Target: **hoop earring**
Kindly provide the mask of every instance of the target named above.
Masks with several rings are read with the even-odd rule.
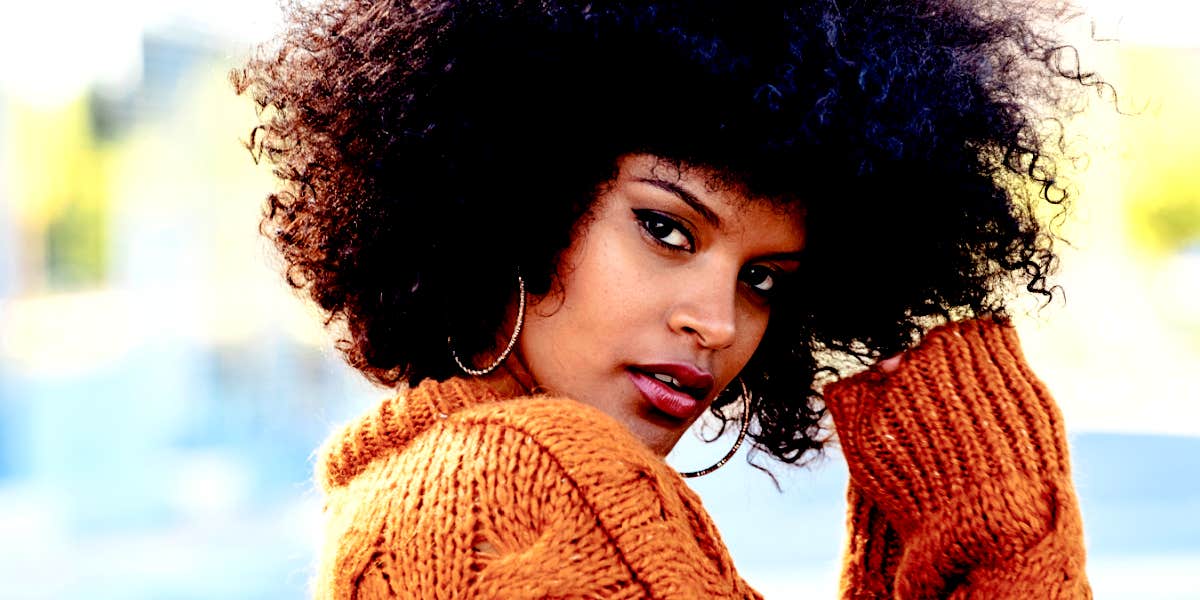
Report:
[[[519,272],[517,276],[519,287],[519,300],[517,320],[514,330],[506,346],[500,355],[489,365],[482,369],[475,369],[465,364],[454,349],[453,336],[448,336],[447,343],[453,360],[462,371],[473,376],[483,376],[492,372],[502,364],[511,353],[522,330],[526,305],[526,296],[525,283]]]
[[[707,468],[701,470],[689,472],[680,472],[679,475],[684,478],[694,478],[706,475],[718,469],[728,462],[736,453],[742,444],[747,434],[750,420],[751,400],[751,395],[744,381],[745,380],[738,379],[742,389],[742,394],[744,410],[743,418],[738,437],[733,446],[726,455],[713,465]]]

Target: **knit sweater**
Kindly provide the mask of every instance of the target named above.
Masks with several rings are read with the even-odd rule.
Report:
[[[383,403],[330,438],[321,451],[316,476],[326,496],[326,537],[315,583],[316,599],[377,598],[761,598],[738,575],[710,517],[682,478],[608,415],[573,400],[540,396],[503,399],[476,380],[453,379],[443,382],[427,381]],[[907,356],[897,372],[885,377],[873,370],[831,386],[825,393],[851,469],[849,536],[843,578],[843,598],[1090,598],[1083,572],[1082,532],[1067,468],[1066,446],[1058,410],[1023,362],[1011,329],[989,321],[938,328]]]
[[[849,542],[844,563],[841,592],[843,598],[1072,599],[1092,597],[1085,573],[1082,523],[1071,479],[1062,415],[1044,385],[1030,370],[1022,354],[1015,329],[1005,322],[978,320],[941,326],[928,334],[917,348],[905,354],[897,371],[886,375],[874,370],[832,385],[823,393],[837,427],[850,472]]]

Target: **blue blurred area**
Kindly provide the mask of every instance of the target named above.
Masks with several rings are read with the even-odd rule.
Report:
[[[1074,477],[1084,512],[1088,544],[1094,554],[1110,554],[1119,556],[1189,554],[1197,558],[1195,568],[1200,569],[1200,437],[1105,434],[1084,434],[1073,438]],[[1196,597],[1200,597],[1200,587],[1196,587]]]
[[[334,406],[349,392],[344,372],[315,351],[290,344],[263,343],[254,347],[203,347],[166,339],[159,345],[140,349],[111,369],[79,376],[27,377],[4,371],[0,392],[0,516],[0,598],[292,598],[304,595],[318,510],[311,488],[311,453],[334,424],[362,406],[344,405],[335,417],[317,406]]]

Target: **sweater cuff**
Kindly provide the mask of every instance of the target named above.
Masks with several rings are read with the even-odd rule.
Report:
[[[925,545],[944,545],[944,551],[978,562],[996,550],[1035,543],[1053,522],[1054,495],[1070,486],[1062,417],[1044,385],[1027,367],[1014,329],[1006,323],[986,318],[944,325],[931,331],[917,347],[904,354],[898,369],[886,375],[875,370],[834,384],[825,392],[853,478],[881,508],[909,546],[910,539],[933,536]]]

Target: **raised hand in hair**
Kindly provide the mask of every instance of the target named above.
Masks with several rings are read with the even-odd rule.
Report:
[[[850,549],[842,580],[845,597],[951,598],[1089,598],[1091,592],[1085,577],[1081,519],[1072,485],[1061,413],[1042,382],[1030,370],[1021,353],[1016,332],[1007,321],[985,318],[940,326],[927,334],[918,346],[867,371],[828,386],[824,393],[850,470],[852,512]],[[866,543],[884,534],[894,542],[889,549]]]

